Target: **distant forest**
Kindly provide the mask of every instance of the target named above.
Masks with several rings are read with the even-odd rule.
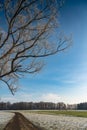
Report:
[[[66,105],[65,103],[61,102],[57,103],[47,102],[35,102],[37,103],[29,102],[18,102],[14,103],[6,102],[0,102],[0,110],[69,110],[67,109],[76,110],[87,110],[87,102],[78,104],[74,104],[70,105],[68,104]]]

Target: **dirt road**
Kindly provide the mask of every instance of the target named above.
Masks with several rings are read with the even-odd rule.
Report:
[[[5,130],[41,130],[43,129],[39,128],[33,124],[33,123],[28,120],[21,114],[17,112],[15,112],[15,115],[6,126],[4,129]]]

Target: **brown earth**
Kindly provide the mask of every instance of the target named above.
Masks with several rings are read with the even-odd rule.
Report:
[[[39,128],[36,126],[31,122],[27,119],[21,114],[17,112],[15,112],[15,116],[11,119],[4,129],[5,130],[42,130],[42,128]]]

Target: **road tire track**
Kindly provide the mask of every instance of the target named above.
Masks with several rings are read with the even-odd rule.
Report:
[[[17,112],[16,111],[14,117],[10,120],[4,129],[5,130],[42,130],[42,128],[39,128],[36,126],[22,115],[21,113]]]

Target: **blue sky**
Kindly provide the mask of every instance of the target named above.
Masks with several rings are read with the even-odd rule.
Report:
[[[76,103],[83,102],[87,102],[87,53],[87,0],[66,0],[64,5],[62,9],[61,7],[59,19],[60,27],[61,32],[63,32],[67,35],[72,35],[72,39],[73,43],[71,47],[64,52],[55,55],[47,58],[45,60],[45,65],[41,71],[37,74],[26,76],[20,80],[18,85],[19,87],[18,91],[15,94],[15,96],[12,96],[10,92],[6,86],[4,84],[0,89],[0,93],[1,101],[9,101],[13,102],[20,101],[35,101],[33,102],[42,101],[63,102],[71,104]]]

